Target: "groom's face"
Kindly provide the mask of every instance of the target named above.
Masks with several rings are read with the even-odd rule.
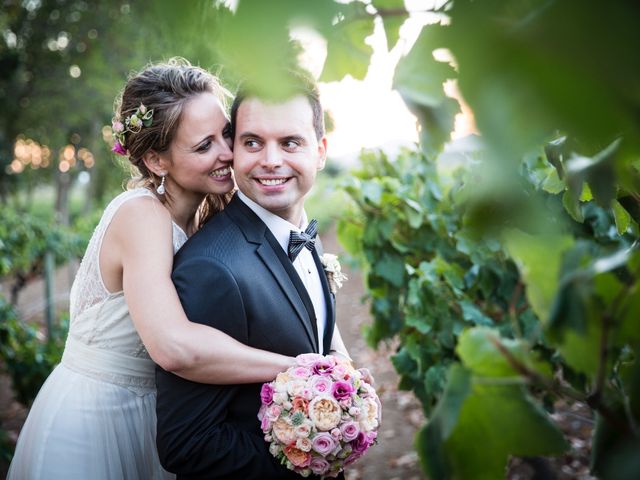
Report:
[[[299,95],[283,103],[268,103],[253,97],[245,99],[239,106],[236,119],[234,150],[234,168],[236,181],[240,190],[251,199],[266,209],[296,225],[300,224],[301,216],[304,205],[304,198],[314,184],[317,172],[324,167],[326,155],[326,137],[318,139],[314,130],[312,109],[306,97]]]

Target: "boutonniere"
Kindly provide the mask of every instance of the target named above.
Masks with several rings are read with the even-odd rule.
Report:
[[[338,289],[342,287],[344,281],[345,281],[349,278],[341,272],[341,266],[336,255],[325,253],[321,256],[321,262],[325,271],[329,285],[330,291],[335,295]]]

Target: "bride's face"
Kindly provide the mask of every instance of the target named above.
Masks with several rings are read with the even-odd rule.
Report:
[[[184,107],[178,128],[168,151],[163,154],[167,172],[166,188],[172,196],[183,194],[224,194],[233,189],[234,183],[231,165],[233,158],[229,121],[218,98],[213,93],[201,93],[189,100]]]

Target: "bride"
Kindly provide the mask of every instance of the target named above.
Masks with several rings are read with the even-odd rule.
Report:
[[[176,59],[167,64],[152,65],[130,79],[124,89],[112,128],[117,140],[113,151],[126,156],[139,172],[134,187],[116,197],[108,205],[92,237],[72,287],[70,301],[71,323],[63,357],[39,392],[20,435],[8,476],[12,480],[39,479],[158,479],[173,478],[160,466],[155,444],[156,428],[154,363],[187,379],[204,383],[253,383],[269,381],[294,363],[292,358],[247,347],[216,329],[187,321],[170,277],[173,255],[197,228],[223,207],[233,186],[231,139],[225,108],[228,93],[210,73]]]

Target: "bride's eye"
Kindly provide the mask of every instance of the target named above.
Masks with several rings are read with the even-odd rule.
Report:
[[[201,153],[209,150],[211,146],[211,141],[208,141],[204,142],[198,147],[196,151]]]

